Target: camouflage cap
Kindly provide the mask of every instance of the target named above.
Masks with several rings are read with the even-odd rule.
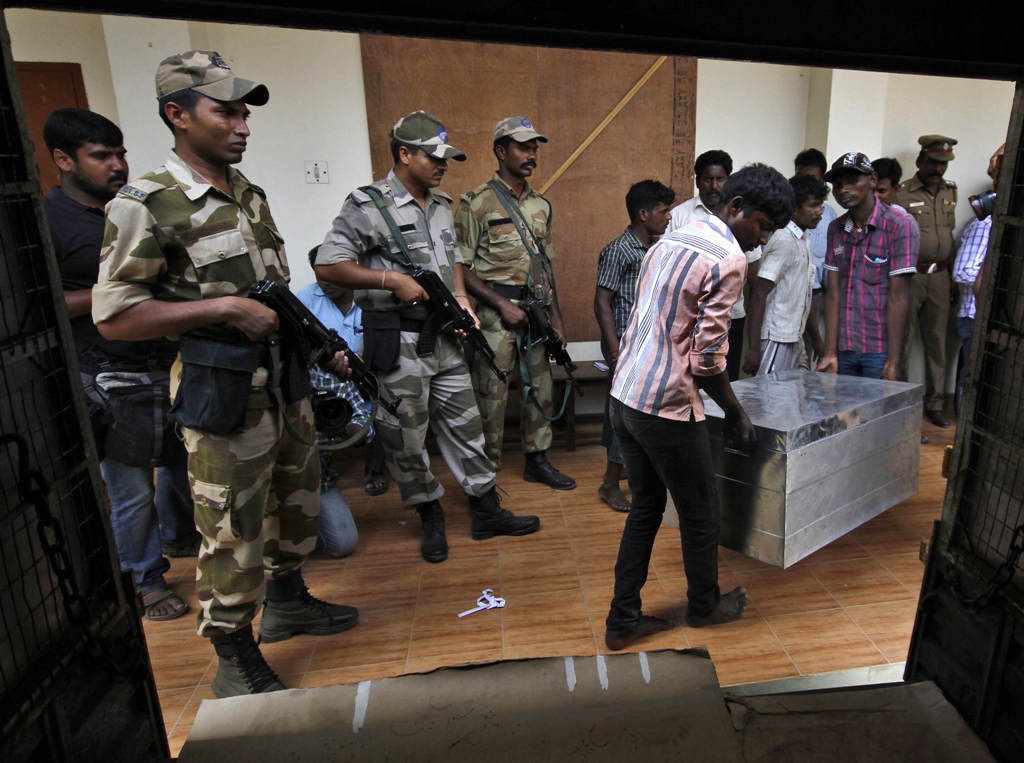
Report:
[[[448,135],[444,124],[436,118],[421,110],[400,118],[389,133],[389,137],[407,144],[423,148],[427,154],[439,159],[454,159],[458,161],[466,161],[466,155],[448,143]]]
[[[158,99],[175,92],[190,89],[215,100],[226,102],[241,100],[250,105],[261,106],[269,101],[269,92],[265,85],[236,77],[218,52],[193,50],[164,59],[158,67],[156,75],[156,87]]]
[[[494,142],[505,137],[511,137],[518,142],[526,142],[530,140],[535,139],[541,142],[548,142],[547,138],[536,131],[528,118],[524,117],[509,117],[498,122],[494,131]]]
[[[823,176],[823,180],[830,182],[834,181],[840,175],[850,173],[857,173],[867,175],[874,174],[874,169],[869,159],[865,154],[858,152],[848,152],[837,159],[832,165],[829,171]]]
[[[937,161],[950,161],[954,159],[953,146],[959,142],[955,139],[944,136],[931,134],[919,137],[918,141],[921,146],[920,154],[921,153]]]

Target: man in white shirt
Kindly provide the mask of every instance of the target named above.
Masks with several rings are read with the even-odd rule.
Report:
[[[802,336],[806,325],[820,348],[821,343],[814,320],[809,320],[815,271],[809,245],[809,231],[814,229],[822,219],[824,202],[829,192],[825,183],[809,175],[797,175],[789,180],[795,196],[796,209],[788,225],[772,237],[764,248],[756,283],[751,290],[747,325],[748,347],[744,355],[743,371],[752,375],[761,375],[777,371],[810,367]]]
[[[709,220],[720,203],[722,190],[733,169],[733,163],[729,154],[721,150],[713,150],[702,153],[696,160],[694,170],[698,195],[673,208],[670,224],[667,233],[673,232],[692,222]],[[732,323],[729,332],[729,353],[727,359],[727,373],[730,381],[738,380],[743,346],[743,331],[746,315],[742,290],[731,313]],[[758,247],[745,253],[748,265],[747,282],[754,283],[757,277],[757,262],[761,256],[761,249]]]

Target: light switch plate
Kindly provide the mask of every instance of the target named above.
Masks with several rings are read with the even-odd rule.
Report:
[[[329,183],[328,165],[326,161],[304,161],[306,178],[306,182],[310,184],[325,184]]]

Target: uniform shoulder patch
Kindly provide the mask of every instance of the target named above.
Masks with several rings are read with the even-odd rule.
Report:
[[[363,190],[357,188],[351,192],[350,196],[354,202],[360,204],[371,203],[371,197]]]
[[[134,186],[125,184],[119,191],[118,194],[139,201],[145,201],[150,193]]]
[[[945,181],[949,187],[953,188],[957,188],[955,181],[949,180]]]

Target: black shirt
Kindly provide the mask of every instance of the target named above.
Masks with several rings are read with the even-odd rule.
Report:
[[[104,234],[105,218],[103,210],[80,203],[56,187],[45,199],[45,209],[55,250],[63,288],[68,291],[89,289],[97,282],[100,256]],[[159,368],[169,368],[177,353],[177,344],[165,339],[140,342],[110,340],[102,337],[88,313],[71,319],[71,327],[82,371],[92,376],[109,364],[108,370],[146,371],[152,361]]]

